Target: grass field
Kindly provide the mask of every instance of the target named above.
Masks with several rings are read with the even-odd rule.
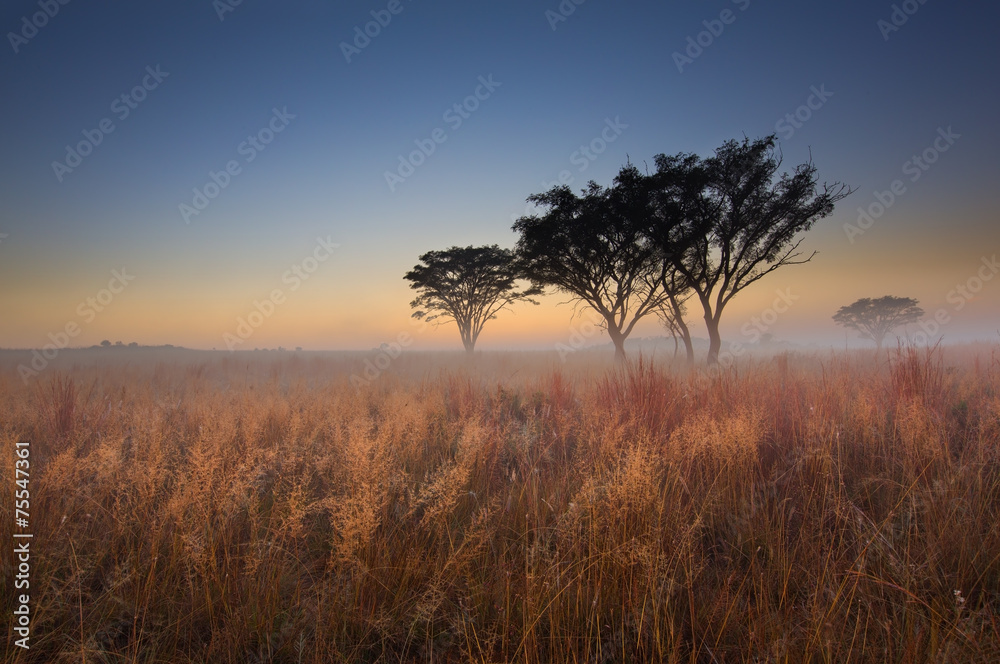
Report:
[[[171,355],[62,363],[24,385],[11,360],[0,364],[0,436],[3,453],[0,539],[12,542],[15,444],[30,442],[32,648],[17,648],[10,626],[2,662],[774,662],[1000,662],[1000,347],[981,345],[949,348],[766,357],[711,375],[648,359],[617,370],[603,357],[580,352],[561,365],[555,354],[485,354],[470,365],[458,355],[403,354],[377,379],[359,388],[348,380],[361,366],[359,357],[299,354]],[[15,609],[14,561],[7,544],[0,581],[6,617]]]

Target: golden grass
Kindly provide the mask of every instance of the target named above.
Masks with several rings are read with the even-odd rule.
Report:
[[[359,359],[283,355],[249,362],[241,355],[172,362],[93,364],[51,370],[25,388],[12,366],[0,366],[0,435],[3,457],[0,540],[12,542],[14,443],[30,440],[33,544],[31,651],[7,643],[2,662],[763,662],[1000,662],[1000,352],[983,347],[780,357],[742,365],[713,376],[643,361],[619,371],[582,353],[563,367],[550,355],[486,355],[470,367],[457,356],[403,355],[384,376],[359,389],[347,382]],[[14,607],[11,556],[6,554],[0,583],[7,616]]]

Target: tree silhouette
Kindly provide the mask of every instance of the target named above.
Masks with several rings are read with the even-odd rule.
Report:
[[[878,350],[881,350],[885,336],[895,328],[915,322],[923,316],[924,312],[918,305],[918,301],[912,298],[888,296],[877,298],[862,298],[849,305],[841,307],[832,318],[838,324],[858,331],[861,337],[874,341]]]
[[[817,188],[816,169],[812,162],[799,165],[792,174],[777,175],[781,165],[781,156],[775,152],[776,137],[772,135],[758,140],[726,141],[711,158],[701,159],[689,154],[656,156],[657,174],[669,184],[669,194],[678,198],[674,209],[685,217],[686,230],[668,229],[689,244],[684,252],[673,251],[674,266],[687,280],[701,304],[710,340],[708,363],[716,364],[721,347],[720,322],[725,308],[739,292],[780,267],[808,262],[816,252],[802,259],[798,249],[802,241],[796,236],[833,211],[834,204],[851,193],[850,188],[838,183]],[[670,236],[661,234],[660,244],[670,248]]]
[[[675,270],[671,270],[664,280],[667,301],[658,312],[661,322],[674,340],[674,356],[676,357],[678,350],[678,338],[684,343],[687,364],[694,364],[694,358],[693,340],[688,326],[685,321],[687,314],[686,302],[691,296],[690,288],[683,284],[683,277]]]
[[[625,359],[624,342],[642,317],[661,310],[668,298],[662,287],[665,264],[660,249],[649,240],[648,229],[655,212],[650,180],[630,164],[620,170],[611,187],[602,187],[592,180],[578,196],[566,186],[555,186],[547,192],[530,196],[527,200],[544,210],[544,214],[520,217],[512,227],[520,235],[516,250],[524,265],[525,276],[540,286],[551,286],[572,296],[573,301],[589,305],[599,314],[614,346],[617,362]]]
[[[646,231],[649,241],[659,249],[659,257],[663,262],[661,286],[666,296],[666,302],[659,312],[660,320],[674,338],[676,355],[678,337],[684,342],[687,364],[694,364],[694,353],[692,337],[686,321],[687,313],[686,303],[694,294],[688,277],[677,266],[693,259],[692,249],[697,238],[703,237],[709,232],[707,216],[703,211],[704,201],[703,192],[707,184],[707,173],[696,155],[679,155],[675,157],[660,156],[656,173],[646,176],[650,184],[650,193],[654,214],[647,220]]]
[[[111,340],[103,340],[100,345],[105,348],[107,348],[111,346],[112,345],[110,341]]]
[[[403,276],[411,282],[410,287],[421,292],[409,305],[418,310],[411,315],[415,318],[427,320],[450,319],[456,321],[465,350],[471,354],[486,322],[495,318],[497,313],[516,301],[523,300],[536,304],[532,297],[541,293],[541,289],[534,286],[522,291],[516,290],[516,283],[521,276],[514,252],[493,245],[477,247],[452,247],[443,251],[430,251],[418,257],[421,262]]]

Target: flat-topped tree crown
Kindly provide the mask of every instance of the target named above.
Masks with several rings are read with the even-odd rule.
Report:
[[[888,333],[899,327],[916,322],[924,315],[923,309],[919,307],[917,299],[887,295],[879,298],[862,298],[849,305],[841,307],[832,318],[836,323],[859,332],[861,337],[874,341],[879,351]]]
[[[441,251],[431,251],[419,256],[420,263],[403,276],[419,294],[409,305],[416,310],[412,317],[429,321],[453,320],[458,326],[464,347],[470,355],[487,321],[495,319],[499,312],[515,302],[523,300],[538,305],[532,297],[541,294],[541,289],[535,285],[519,291],[517,282],[522,278],[521,266],[513,251],[493,245],[485,246],[452,247]]]

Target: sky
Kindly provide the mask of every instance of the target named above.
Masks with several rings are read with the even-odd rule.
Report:
[[[812,158],[821,181],[847,183],[856,191],[803,237],[802,250],[819,252],[809,264],[780,269],[737,297],[723,315],[724,340],[751,342],[751,329],[793,341],[844,345],[854,338],[830,320],[836,309],[859,298],[892,295],[917,298],[946,341],[998,338],[1000,297],[997,184],[1000,5],[934,1],[818,3],[751,0],[636,2],[593,0],[526,2],[395,0],[366,2],[191,0],[171,3],[90,3],[67,0],[7,1],[0,15],[0,348],[37,348],[58,338],[80,347],[106,340],[206,348],[367,349],[409,334],[416,348],[462,348],[454,325],[426,329],[410,319],[412,292],[402,277],[424,252],[456,246],[516,243],[510,224],[528,211],[524,200],[561,180],[579,189],[592,179],[607,186],[624,163],[650,164],[658,153],[693,152],[707,157],[727,139],[777,134],[786,170]],[[486,326],[479,348],[549,348],[568,341],[586,317],[553,293],[536,306],[521,303]],[[636,329],[635,337],[663,334],[655,318]],[[704,325],[692,309],[692,333],[705,337]]]

